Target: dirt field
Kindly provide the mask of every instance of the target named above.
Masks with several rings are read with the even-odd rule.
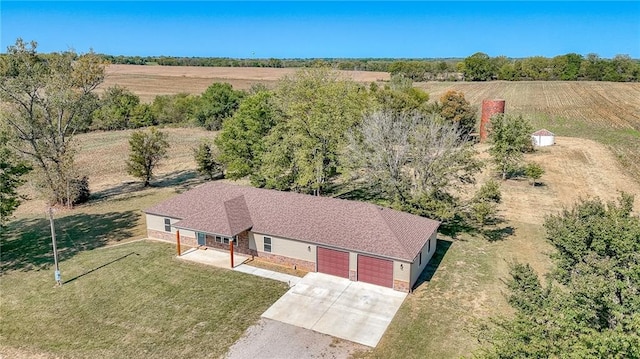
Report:
[[[538,225],[543,223],[545,215],[555,213],[564,207],[570,206],[579,198],[598,197],[607,201],[616,200],[619,191],[624,191],[636,195],[635,209],[640,212],[640,184],[624,171],[617,162],[615,156],[604,146],[592,140],[567,137],[556,137],[556,145],[547,147],[538,148],[534,153],[526,155],[526,160],[540,164],[545,171],[545,173],[534,188],[526,179],[501,181],[501,188],[504,200],[501,206],[502,213],[509,219]],[[483,144],[479,148],[485,158],[490,158],[486,151],[489,146]]]
[[[427,82],[414,84],[429,93],[431,100],[435,101],[447,90],[462,91],[479,113],[482,99],[501,98],[506,99],[506,112],[525,115],[536,128],[547,128],[557,135],[592,139],[608,146],[615,156],[640,183],[640,95],[640,83],[625,83],[577,81],[493,81],[489,82]],[[127,87],[140,96],[142,101],[151,102],[156,95],[182,93],[201,94],[212,82],[230,82],[235,88],[246,89],[257,83],[273,86],[280,77],[294,73],[297,69],[259,68],[190,67],[123,65],[110,65],[107,69],[107,77],[101,89],[118,84]],[[382,72],[342,71],[347,76],[361,82],[387,81],[390,74]]]
[[[535,188],[525,179],[500,182],[503,200],[499,208],[502,216],[515,225],[516,238],[526,239],[527,235],[523,237],[519,231],[525,233],[532,231],[544,235],[542,225],[547,215],[556,214],[564,208],[570,208],[581,198],[591,198],[598,197],[605,201],[616,201],[621,190],[635,196],[634,211],[640,215],[640,184],[624,171],[616,160],[612,152],[602,145],[590,140],[566,137],[556,137],[556,145],[539,149],[535,152],[526,156],[526,160],[539,163],[545,171]],[[506,254],[508,260],[517,260],[523,262],[530,262],[539,273],[544,273],[549,262],[544,251],[531,241],[522,241],[511,254]],[[506,265],[503,270],[507,270]]]
[[[100,88],[106,88],[117,84],[128,88],[139,96],[142,101],[149,102],[157,95],[162,95],[180,93],[200,94],[214,82],[227,82],[231,84],[237,89],[249,89],[253,84],[260,83],[271,86],[281,77],[295,73],[297,69],[291,68],[253,68],[168,66],[116,65],[109,65],[106,70],[106,79]],[[389,74],[384,72],[348,71],[340,71],[343,75],[358,82],[367,82],[384,81],[389,79]]]

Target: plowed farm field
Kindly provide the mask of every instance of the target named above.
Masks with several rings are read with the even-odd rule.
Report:
[[[569,119],[587,124],[618,129],[634,129],[640,131],[640,83],[584,82],[554,81],[537,81],[517,82],[496,81],[492,82],[439,82],[417,83],[416,86],[425,90],[429,93],[432,99],[437,99],[448,90],[462,91],[467,99],[479,108],[483,99],[503,98],[506,102],[506,112],[510,112],[534,115],[545,115],[552,118],[560,118]]]
[[[184,66],[154,66],[132,65],[109,65],[106,70],[106,78],[101,87],[103,89],[117,84],[128,88],[139,96],[143,102],[151,102],[156,95],[163,95],[181,93],[200,94],[214,82],[227,82],[231,84],[237,89],[248,89],[255,84],[264,84],[269,87],[274,85],[276,81],[285,76],[294,74],[297,70],[293,68],[202,67]],[[353,71],[341,71],[344,76],[358,82],[364,83],[389,80],[389,73],[381,72]]]

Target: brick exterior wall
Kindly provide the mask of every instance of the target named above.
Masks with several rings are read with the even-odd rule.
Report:
[[[393,288],[394,290],[408,293],[410,290],[409,286],[409,282],[399,280],[395,280],[394,278]]]
[[[248,233],[249,232],[245,231],[237,235],[237,245],[234,245],[234,253],[243,254],[253,256],[257,256],[257,251],[253,250],[249,248],[249,242]],[[213,248],[218,249],[229,251],[230,249],[229,244],[219,243],[215,241],[215,236],[207,234],[205,238],[205,246]]]
[[[257,252],[256,256],[264,260],[289,267],[298,269],[303,270],[309,272],[316,272],[316,267],[314,262],[311,262],[273,254],[265,252]]]
[[[249,241],[248,232],[246,231],[241,233],[237,236],[238,244],[234,246],[234,252],[241,254],[249,255],[253,257],[258,257],[263,260],[277,264],[310,272],[316,272],[316,264],[313,262],[287,257],[266,252],[258,251],[249,248]],[[147,234],[149,238],[160,239],[175,244],[176,240],[175,234],[167,232],[148,229]],[[217,249],[229,251],[229,245],[215,242],[215,236],[206,235],[205,240],[206,246]],[[409,292],[410,290],[408,281],[394,280],[393,289],[402,292]],[[181,235],[180,238],[181,245],[196,247],[197,243],[196,238]],[[352,282],[357,280],[357,271],[349,270],[349,278]]]
[[[257,250],[250,249],[249,244],[249,238],[248,231],[245,231],[237,235],[237,246],[233,249],[241,253],[253,256],[257,256],[258,254]]]
[[[155,230],[149,229],[148,228],[147,233],[148,238],[163,240],[175,244],[176,242],[176,235],[173,233]],[[181,245],[192,246],[197,246],[197,240],[193,237],[186,236],[180,235],[180,241]]]

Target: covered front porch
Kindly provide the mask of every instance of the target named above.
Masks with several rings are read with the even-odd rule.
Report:
[[[213,248],[205,247],[198,247],[194,248],[191,248],[183,252],[179,256],[178,258],[222,268],[235,268],[246,262],[249,258],[245,256],[234,253],[231,255],[230,251],[225,251]]]
[[[230,268],[230,253],[225,251],[212,248],[201,247],[197,248],[191,248],[182,253],[178,258],[184,260],[227,269],[230,269],[248,274],[280,281],[286,283],[291,287],[299,282],[302,278],[292,275],[278,272],[262,268],[255,267],[246,263],[250,261],[249,257],[233,253],[234,266]]]

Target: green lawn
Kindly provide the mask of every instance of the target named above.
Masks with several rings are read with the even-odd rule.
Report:
[[[493,315],[505,315],[512,312],[504,296],[505,289],[503,281],[508,278],[508,264],[516,261],[529,263],[540,273],[546,273],[551,263],[546,253],[551,248],[545,241],[543,228],[538,225],[516,222],[508,222],[514,229],[514,235],[501,240],[491,242],[479,236],[462,235],[457,240],[439,236],[437,251],[421,278],[421,283],[412,294],[408,296],[393,320],[379,344],[373,351],[360,354],[356,357],[369,358],[457,358],[463,356],[470,356],[479,346],[477,329],[482,321]]]
[[[45,257],[41,248],[35,245],[39,266],[18,266],[15,258],[7,258],[13,265],[3,271],[0,289],[2,303],[0,307],[0,354],[17,351],[75,358],[134,358],[138,357],[167,358],[186,357],[190,358],[219,357],[239,338],[246,329],[257,321],[262,313],[287,290],[285,284],[232,271],[183,262],[175,258],[173,245],[149,241],[140,241],[117,246],[78,251],[60,264],[64,283],[63,287],[54,287],[53,270],[42,263]],[[27,251],[20,259],[30,261]]]

